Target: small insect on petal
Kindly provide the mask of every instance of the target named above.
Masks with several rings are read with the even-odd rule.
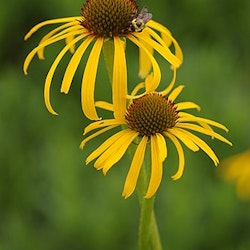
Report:
[[[140,32],[145,28],[145,24],[152,18],[152,14],[150,13],[148,13],[148,11],[146,7],[144,7],[138,15],[138,16],[131,21],[131,25],[133,26],[130,28],[136,32]]]

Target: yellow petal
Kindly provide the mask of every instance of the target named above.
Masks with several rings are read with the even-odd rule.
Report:
[[[66,93],[68,93],[74,76],[77,68],[78,68],[80,61],[81,60],[84,53],[88,47],[91,42],[93,41],[94,37],[92,36],[88,36],[77,49],[73,55],[68,65],[64,74],[63,80],[61,86],[61,92],[68,94]],[[88,35],[86,34],[82,35],[84,36],[84,37]]]
[[[136,132],[131,130],[127,130],[127,131],[124,135],[124,137],[120,137],[117,141],[110,146],[110,148],[105,151],[102,156],[98,158],[98,159],[104,156],[105,161],[104,161],[102,165],[103,173],[106,174],[111,167],[120,160],[125,153],[129,146],[138,135],[139,133]]]
[[[156,134],[158,146],[159,148],[159,153],[158,151],[159,155],[160,161],[163,162],[167,156],[167,150],[165,138],[159,133]]]
[[[178,119],[182,122],[188,121],[199,122],[203,122],[216,127],[221,129],[227,132],[228,132],[228,128],[223,125],[219,123],[212,120],[200,117],[193,116],[189,116],[187,117],[181,117]]]
[[[78,24],[80,23],[75,21],[74,21],[72,22],[71,22],[61,25],[58,27],[54,29],[48,33],[40,40],[39,45],[41,44],[52,37],[55,34],[61,30],[66,30],[64,29],[71,26],[75,26],[76,24],[80,27]],[[45,48],[41,49],[37,52],[39,59],[43,59],[44,57],[44,53],[43,55],[44,49]]]
[[[186,130],[183,130],[184,133],[199,147],[212,159],[216,167],[218,165],[219,161],[213,150],[202,140],[200,138]]]
[[[176,128],[169,129],[167,130],[171,133],[185,144],[190,150],[194,151],[194,152],[199,150],[199,148],[185,133],[183,129],[175,127]]]
[[[170,93],[170,95],[168,97],[173,103],[175,100],[179,95],[182,91],[184,87],[184,85],[181,85],[177,87]]]
[[[173,76],[171,81],[167,88],[165,90],[158,92],[162,95],[165,96],[169,94],[169,93],[172,89],[175,83],[176,79],[176,70],[177,72],[176,68],[173,68]]]
[[[147,44],[155,50],[162,56],[172,65],[176,68],[177,68],[181,65],[182,61],[173,54],[167,46],[163,46],[158,42],[146,35],[142,32],[143,33],[134,33],[135,38],[136,37]],[[161,40],[163,41],[162,38]],[[145,30],[146,32],[146,29]]]
[[[127,176],[126,179],[122,195],[125,199],[127,198],[134,192],[138,178],[144,158],[145,152],[146,147],[148,138],[145,135],[141,140],[137,148],[133,157],[133,159]]]
[[[151,61],[148,56],[144,49],[143,49],[139,47],[139,72],[138,74],[140,78],[145,78],[149,73],[152,67]],[[153,54],[153,48],[149,46],[141,41],[141,42],[147,49],[152,56]]]
[[[118,119],[120,119],[124,117],[126,109],[126,105],[127,85],[127,73],[126,60],[124,47],[124,43],[119,37],[115,36],[114,39],[114,54],[113,75],[112,84],[113,90],[112,88],[113,94],[112,94],[114,109],[114,117]]]
[[[102,129],[89,136],[82,141],[80,145],[80,148],[83,149],[86,143],[99,135],[103,133],[116,127],[118,126],[115,125],[113,126],[109,126]]]
[[[152,136],[150,137],[151,143],[151,174],[149,183],[146,195],[145,194],[145,198],[151,198],[156,192],[161,182],[162,176],[162,160],[161,162],[159,151],[160,151],[158,142],[158,138],[156,136]]]
[[[176,148],[178,154],[179,160],[178,170],[177,170],[176,174],[172,176],[172,179],[175,180],[179,179],[183,174],[184,169],[185,159],[183,149],[179,141],[176,139],[175,134],[167,132],[164,133],[167,135],[167,136],[174,144]]]
[[[95,81],[96,79],[98,65],[100,54],[103,44],[104,38],[102,37],[98,37],[90,53],[84,72],[82,82],[81,96],[82,106],[83,111],[87,118],[91,119],[92,120],[98,120],[99,118],[96,112],[94,100]]]
[[[109,126],[116,125],[118,125],[116,126],[125,124],[125,120],[124,119],[120,120],[116,119],[104,119],[106,120],[102,120],[94,122],[93,122],[86,127],[84,131],[84,135],[88,133],[93,130],[104,127]]]
[[[104,152],[113,144],[128,131],[126,130],[122,130],[110,137],[95,150],[87,157],[86,162],[87,164],[93,160],[98,157]]]
[[[149,60],[151,61],[153,72],[153,78],[149,85],[146,85],[146,92],[150,92],[155,91],[155,90],[158,86],[160,82],[161,78],[161,72],[158,64],[155,59],[152,55],[143,44],[142,42],[141,42],[133,36],[131,35],[127,35],[127,38],[130,40],[140,48],[144,50],[144,51],[148,56]]]
[[[44,26],[50,24],[60,23],[69,22],[76,20],[80,20],[83,18],[80,16],[76,16],[74,17],[60,18],[56,19],[48,20],[42,22],[36,25],[25,35],[24,40],[26,40],[34,33],[39,29]]]
[[[47,75],[45,82],[44,90],[44,94],[45,104],[47,108],[51,113],[56,115],[57,114],[53,109],[50,102],[50,88],[53,76],[56,69],[58,65],[62,58],[65,54],[70,48],[70,47],[78,41],[82,39],[85,36],[81,35],[83,36],[79,36],[73,40],[67,45],[63,48],[56,58],[51,67]]]
[[[200,111],[200,106],[192,102],[181,102],[177,104],[177,109],[178,111],[188,109],[198,109],[196,110]]]
[[[203,134],[205,134],[211,136],[215,138],[232,146],[232,143],[219,134],[209,129],[206,129],[197,125],[193,124],[185,123],[178,123],[176,126],[183,128],[188,129],[199,132]]]
[[[53,39],[50,39],[44,42],[36,47],[29,53],[24,62],[23,69],[24,72],[27,76],[27,70],[31,61],[37,52],[42,49],[49,45],[58,41],[64,39],[68,36],[77,35],[83,32],[80,31],[76,32],[77,31],[72,31],[74,32],[71,32],[64,34]]]
[[[95,106],[106,110],[114,112],[112,111],[114,111],[114,107],[113,104],[103,101],[96,101],[95,104]]]
[[[170,41],[174,44],[175,52],[176,57],[179,58],[179,59],[182,64],[183,60],[183,54],[181,49],[178,43],[171,34],[171,33],[167,28],[160,24],[152,20],[151,20],[147,23],[147,27],[148,26],[164,34],[163,39],[167,46],[171,44]]]

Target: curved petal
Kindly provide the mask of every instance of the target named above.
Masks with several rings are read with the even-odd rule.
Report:
[[[183,149],[180,143],[176,138],[175,135],[168,132],[165,132],[165,134],[174,144],[177,150],[179,158],[179,164],[178,169],[175,175],[172,176],[172,179],[175,180],[179,179],[183,174],[184,169],[185,159]]]
[[[47,75],[45,82],[44,90],[44,94],[45,104],[50,113],[57,115],[55,114],[57,114],[53,109],[50,102],[50,88],[53,76],[56,69],[58,65],[62,58],[65,54],[70,48],[71,46],[80,40],[84,38],[84,35],[80,35],[82,36],[79,36],[73,40],[67,45],[63,48],[54,61]]]
[[[65,28],[72,26],[76,27],[76,24],[78,28],[75,29],[79,29],[81,26],[80,27],[79,22],[73,21],[74,22],[70,22],[62,25],[54,29],[48,33],[40,40],[39,45],[41,45],[41,44],[49,39],[51,39],[51,37],[55,35],[55,34],[61,30],[66,30],[66,33],[69,31]],[[44,59],[44,48],[43,48],[39,50],[38,50],[37,54],[38,54],[39,59]],[[66,38],[67,40],[67,37]]]
[[[194,151],[194,152],[199,150],[199,148],[185,133],[183,129],[175,127],[176,128],[168,129],[168,132],[172,133],[172,134],[185,144],[190,150]]]
[[[93,122],[87,126],[84,130],[84,135],[88,133],[93,130],[104,127],[108,126],[117,125],[117,126],[125,124],[125,121],[124,120],[112,119],[106,119],[104,120]]]
[[[113,144],[121,137],[125,134],[123,133],[127,133],[129,129],[125,130],[122,130],[110,137],[95,150],[88,156],[86,160],[86,164],[87,164],[93,160],[98,157],[104,152]]]
[[[99,157],[95,163],[96,166],[99,166],[98,169],[102,168],[104,175],[106,175],[106,174],[112,166],[120,160],[125,153],[129,146],[138,135],[139,133],[136,132],[131,130],[127,130],[123,137],[121,137],[115,142]],[[97,163],[100,159],[100,165]]]
[[[25,59],[24,63],[23,68],[24,73],[27,75],[28,73],[27,71],[30,63],[33,58],[38,51],[45,48],[47,46],[60,40],[64,39],[68,36],[77,35],[82,33],[82,31],[74,31],[58,36],[54,39],[50,39],[44,42],[36,47],[29,53]]]
[[[218,165],[219,161],[213,150],[202,140],[197,136],[193,134],[186,130],[183,130],[184,133],[199,147],[212,159],[216,167]]]
[[[146,85],[146,92],[150,92],[155,91],[155,90],[158,86],[160,82],[161,78],[161,72],[158,64],[155,59],[152,55],[143,44],[141,41],[140,41],[135,37],[129,34],[129,35],[125,36],[140,48],[143,49],[148,56],[148,57],[151,62],[153,70],[153,79],[150,84],[151,85]]]
[[[162,176],[162,160],[161,162],[159,151],[160,151],[158,137],[154,136],[152,136],[150,137],[151,143],[151,174],[149,183],[148,188],[146,193],[145,198],[151,198],[156,192],[161,182]]]
[[[137,148],[133,157],[133,159],[127,175],[122,195],[125,199],[127,198],[134,192],[139,175],[144,158],[146,147],[148,139],[145,135],[141,140]]]
[[[93,36],[88,36],[83,42],[77,49],[73,55],[65,71],[61,86],[61,92],[68,94],[73,78],[81,60],[84,53],[94,38]],[[87,36],[87,34],[83,35],[86,36]]]
[[[164,96],[168,95],[169,93],[172,89],[175,83],[176,79],[176,70],[177,72],[176,68],[173,68],[173,76],[171,81],[167,88],[164,90],[159,92],[159,94],[163,95]]]
[[[140,78],[145,78],[149,73],[152,67],[151,61],[150,60],[147,54],[143,49],[139,47],[139,72],[138,74]],[[154,51],[152,47],[147,45],[145,42],[144,44],[141,40],[141,42],[147,49],[152,56],[154,52]]]
[[[126,105],[127,85],[127,72],[126,59],[125,54],[124,43],[119,37],[115,36],[114,39],[114,60],[113,69],[112,90],[113,94],[112,94],[114,109],[114,117],[118,119],[120,119],[124,117],[126,109]]]
[[[114,126],[109,126],[102,129],[89,136],[82,141],[80,145],[80,148],[83,149],[86,143],[99,135],[103,133],[116,127],[118,126],[116,125],[112,125]]]
[[[95,104],[95,106],[101,108],[112,112],[114,111],[114,107],[113,104],[103,101],[96,101]]]
[[[82,82],[81,98],[83,111],[87,118],[91,119],[92,120],[99,120],[99,118],[96,112],[94,100],[94,95],[95,83],[100,54],[103,44],[104,38],[102,37],[98,37],[90,53],[84,72]]]
[[[36,25],[25,35],[24,40],[26,40],[39,29],[44,26],[49,25],[47,24],[63,23],[72,21],[76,20],[80,20],[83,18],[80,16],[77,16],[73,17],[62,18],[47,20],[37,24],[38,25]]]
[[[227,132],[228,132],[228,128],[223,125],[219,123],[212,120],[200,117],[193,116],[189,116],[187,117],[181,117],[178,119],[182,122],[190,121],[197,122],[203,122],[213,126],[221,129]]]
[[[157,21],[150,20],[146,25],[162,33],[162,38],[167,45],[169,45],[171,44],[170,41],[174,44],[175,52],[176,57],[180,59],[181,63],[183,60],[183,54],[181,49],[179,45],[172,35],[171,36],[171,32],[164,26],[159,23],[155,22]]]
[[[177,106],[177,111],[188,109],[198,109],[196,110],[200,111],[200,106],[195,103],[191,102],[181,102],[176,104]]]
[[[155,50],[170,63],[173,67],[177,68],[181,65],[182,61],[173,54],[167,46],[168,45],[163,46],[158,42],[155,41],[155,40],[144,34],[144,32],[140,32],[142,33],[133,33],[135,37],[144,42],[154,49]],[[146,30],[145,28],[145,33],[147,29],[147,33],[148,32],[147,28]],[[162,38],[161,40],[163,41]]]
[[[230,145],[232,145],[232,143],[219,134],[213,131],[214,130],[206,129],[204,128],[194,124],[184,123],[177,123],[176,126],[179,127],[183,128],[188,129],[199,132],[200,133],[208,135],[217,139]]]
[[[182,91],[184,87],[184,85],[181,85],[177,87],[169,94],[168,98],[173,102],[175,101],[175,100],[179,95]]]

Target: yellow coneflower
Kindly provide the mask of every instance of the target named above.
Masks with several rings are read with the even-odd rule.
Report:
[[[185,158],[181,142],[191,150],[194,151],[201,149],[212,159],[216,166],[219,161],[215,153],[205,142],[192,132],[193,131],[201,133],[231,145],[231,142],[213,130],[212,126],[228,131],[226,127],[217,122],[204,118],[191,115],[183,110],[194,108],[200,110],[199,106],[192,102],[185,102],[175,103],[176,99],[181,92],[184,86],[179,86],[172,90],[173,83],[165,90],[161,92],[153,92],[142,95],[133,101],[127,108],[122,118],[114,115],[114,119],[108,119],[94,122],[86,127],[83,134],[86,135],[92,131],[98,129],[98,131],[86,137],[81,144],[81,148],[84,148],[85,144],[97,136],[107,131],[122,125],[121,130],[110,137],[89,155],[86,160],[87,164],[95,159],[94,168],[101,169],[105,175],[109,169],[122,158],[131,143],[136,142],[137,146],[125,183],[122,195],[126,198],[132,194],[135,188],[142,164],[143,164],[147,144],[150,145],[151,153],[151,174],[145,198],[149,198],[153,196],[159,187],[162,177],[163,163],[167,157],[167,144],[171,141],[174,145],[178,153],[179,159],[178,171],[171,177],[175,180],[179,179],[183,174]],[[101,102],[96,106],[113,111],[113,105]],[[146,83],[152,80],[152,75],[146,78]],[[139,84],[135,92],[142,87]],[[119,107],[123,110],[125,108]]]
[[[121,116],[122,112],[117,108],[122,102],[126,102],[127,86],[127,71],[125,51],[125,42],[126,38],[139,47],[139,63],[140,61],[139,75],[144,78],[152,69],[154,73],[154,80],[148,90],[156,88],[160,81],[161,75],[158,64],[153,56],[153,52],[156,51],[168,61],[173,68],[178,68],[182,62],[182,52],[178,44],[167,28],[151,19],[152,15],[144,7],[140,12],[135,0],[87,0],[84,5],[81,12],[82,16],[77,16],[48,20],[40,23],[35,26],[25,35],[25,41],[38,30],[44,26],[51,24],[62,24],[52,30],[44,36],[36,47],[27,56],[24,63],[24,71],[26,75],[30,62],[37,53],[40,60],[44,58],[44,48],[49,45],[65,39],[66,45],[60,52],[53,63],[46,77],[44,92],[45,103],[48,110],[53,114],[57,114],[52,107],[50,100],[50,87],[56,68],[67,51],[71,51],[73,55],[65,71],[61,86],[61,92],[68,94],[74,76],[83,55],[88,47],[93,44],[92,48],[85,67],[82,80],[82,91],[81,96],[83,112],[89,119],[98,120],[98,116],[94,104],[94,96],[95,82],[100,54],[106,40],[111,40],[114,44],[114,55],[112,79],[113,94],[112,96],[116,114]],[[169,48],[172,43],[174,47],[173,53]]]
[[[249,149],[236,155],[234,155],[222,161],[221,164],[222,167],[220,172],[224,179],[234,182],[235,182],[237,190],[237,194],[241,200],[250,200],[250,151]]]

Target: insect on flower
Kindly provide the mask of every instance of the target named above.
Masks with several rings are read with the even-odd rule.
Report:
[[[145,7],[144,6],[136,18],[134,18],[131,22],[132,26],[131,29],[136,32],[140,32],[145,28],[145,24],[152,18],[152,14],[150,13],[148,13],[148,9]]]

